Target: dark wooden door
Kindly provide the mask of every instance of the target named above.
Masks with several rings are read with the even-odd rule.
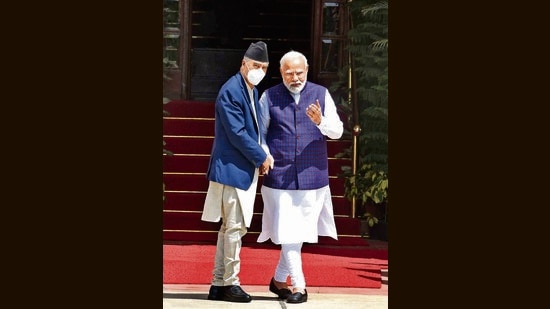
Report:
[[[172,100],[213,101],[221,85],[232,75],[238,71],[242,57],[251,42],[262,40],[268,44],[270,64],[265,80],[258,85],[260,93],[265,89],[280,82],[279,61],[282,55],[291,49],[302,52],[308,59],[310,66],[309,80],[328,86],[337,78],[336,70],[345,63],[345,34],[347,16],[345,9],[345,1],[305,0],[165,0],[164,57],[169,58],[171,67],[165,69],[167,77],[164,84],[164,94]]]

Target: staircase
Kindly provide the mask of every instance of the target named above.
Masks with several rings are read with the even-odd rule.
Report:
[[[164,148],[171,151],[175,155],[163,157],[163,179],[165,187],[164,195],[165,199],[163,213],[163,241],[168,242],[216,242],[220,223],[205,222],[201,220],[203,206],[208,186],[206,175],[214,134],[214,103],[198,101],[172,101],[163,107],[171,114],[163,118],[163,138],[166,144]],[[319,245],[346,246],[366,246],[368,241],[360,236],[360,223],[358,219],[348,217],[351,213],[351,204],[344,196],[344,180],[337,177],[341,170],[341,165],[351,165],[350,159],[336,158],[335,155],[351,145],[351,140],[328,140],[329,166],[329,178],[338,237],[337,241],[328,237],[319,237]],[[263,204],[260,192],[263,176],[259,177],[252,222],[247,234],[243,238],[243,243],[254,244],[261,230],[261,220]]]

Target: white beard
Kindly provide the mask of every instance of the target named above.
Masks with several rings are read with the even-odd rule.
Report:
[[[293,87],[288,84],[285,83],[285,87],[292,93],[295,94],[299,94],[304,87],[306,82],[305,80],[301,85],[297,87]]]

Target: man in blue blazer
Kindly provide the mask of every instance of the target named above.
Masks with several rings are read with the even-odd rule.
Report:
[[[207,175],[209,185],[202,216],[202,221],[222,222],[218,235],[212,281],[208,296],[208,300],[224,300],[234,302],[251,302],[251,296],[241,289],[239,277],[241,240],[251,223],[259,173],[269,173],[269,167],[273,165],[273,158],[261,147],[259,116],[258,91],[255,87],[264,77],[269,64],[266,44],[260,41],[250,45],[241,62],[240,71],[228,79],[219,91],[215,104],[215,135]]]

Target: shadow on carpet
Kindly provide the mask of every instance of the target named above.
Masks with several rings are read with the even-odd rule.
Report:
[[[304,244],[302,252],[302,262],[307,286],[332,287],[381,288],[381,268],[387,268],[387,250],[373,250],[366,248],[326,248]],[[215,250],[215,244],[187,244],[183,245],[165,244],[163,248],[163,284],[210,284]],[[280,252],[280,246],[245,247],[241,248],[241,270],[239,276],[242,285],[268,285],[273,276]]]

